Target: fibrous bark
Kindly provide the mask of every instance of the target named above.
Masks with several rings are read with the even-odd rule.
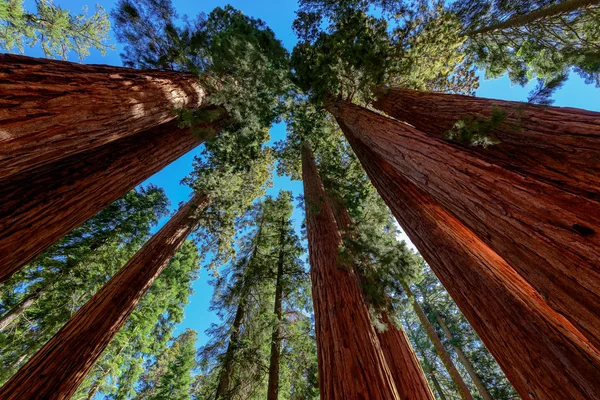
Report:
[[[505,373],[508,379],[523,398],[540,399],[587,399],[600,397],[600,356],[590,343],[566,318],[549,307],[540,294],[495,252],[451,214],[414,184],[396,172],[394,168],[361,142],[349,134],[349,141],[372,182],[408,236],[418,249]],[[342,129],[349,129],[342,124]]]
[[[403,283],[402,285],[407,295],[412,302],[413,308],[425,330],[437,353],[448,372],[462,399],[466,400],[473,398],[468,387],[457,369],[448,352],[445,348],[431,323],[417,301],[411,289],[407,284]]]
[[[462,146],[466,149],[506,168],[562,189],[600,202],[600,113],[573,108],[553,107],[451,94],[424,92],[401,88],[379,88],[379,97],[373,104],[375,108],[397,119],[408,123],[423,132],[439,138],[444,138],[446,132],[450,131],[456,122],[466,117],[490,119],[494,109],[506,112],[506,117],[498,127],[490,132],[501,142],[486,148],[479,146]]]
[[[201,212],[208,202],[206,195],[198,194],[186,204],[138,251],[134,257],[85,304],[50,341],[39,350],[15,375],[0,388],[0,398],[8,400],[61,399],[68,399],[76,390],[103,351],[126,321],[139,302],[141,298],[168,264],[170,260],[197,224]]]
[[[458,146],[428,135],[402,123],[348,103],[338,103],[333,110],[347,137],[354,136],[403,176],[452,214],[514,268],[540,293],[550,306],[570,320],[592,343],[596,348],[600,349],[600,227],[600,216],[598,203],[503,168]]]
[[[368,314],[356,274],[344,265],[338,265],[338,249],[342,241],[336,225],[332,210],[326,199],[324,189],[309,145],[305,143],[302,148],[302,173],[304,188],[306,218],[313,299],[315,314],[315,328],[317,340],[320,396],[324,400],[351,399],[396,399],[400,398]]]
[[[4,54],[0,56],[0,181],[11,175],[32,169],[151,128],[177,118],[176,109],[201,106],[206,96],[205,90],[194,75],[176,72],[142,71],[127,68],[102,65],[84,65],[70,62]]]
[[[451,332],[447,326],[444,320],[440,314],[435,312],[436,320],[440,326],[446,337],[451,344],[461,362],[464,366],[472,380],[476,386],[483,400],[492,400],[492,398],[483,382],[473,366],[469,359],[464,353],[459,345],[454,342],[454,338]]]
[[[1,283],[72,230],[136,186],[181,156],[199,145],[200,141],[187,130],[178,128],[175,121],[64,159],[59,162],[17,175],[0,183],[0,279]]]

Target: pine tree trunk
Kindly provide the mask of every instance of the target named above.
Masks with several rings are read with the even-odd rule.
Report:
[[[407,284],[402,283],[404,290],[409,298],[412,302],[413,308],[425,330],[429,339],[431,340],[437,353],[448,372],[462,399],[467,400],[473,398],[468,387],[457,369],[448,352],[443,345],[437,333],[419,304],[410,288]]]
[[[565,0],[556,4],[530,12],[524,15],[517,15],[502,22],[478,29],[468,32],[467,35],[472,37],[477,35],[505,29],[522,27],[537,20],[549,18],[572,12],[592,5],[596,5],[600,2],[597,0]]]
[[[394,87],[377,89],[378,98],[373,104],[375,108],[401,121],[405,121],[424,133],[443,139],[456,122],[465,117],[489,119],[495,109],[505,111],[507,116],[499,127],[493,130],[492,134],[499,139],[501,143],[484,148],[479,146],[461,146],[464,150],[518,173],[532,177],[561,189],[600,202],[600,113],[572,108],[554,107],[452,94],[424,92]]]
[[[523,398],[540,399],[583,399],[600,398],[600,355],[569,321],[549,307],[542,297],[512,268],[474,234],[430,197],[397,172],[379,156],[349,134],[349,141],[372,182],[408,236],[418,249],[497,361],[514,387]]]
[[[484,384],[470,361],[463,352],[459,345],[455,344],[453,336],[445,323],[444,319],[436,312],[436,319],[446,337],[456,352],[458,357],[470,376],[477,388],[479,393],[484,400],[492,400],[492,398]]]
[[[154,127],[176,118],[176,109],[201,106],[207,94],[196,77],[190,74],[175,72],[143,71],[127,68],[102,65],[86,65],[62,61],[3,54],[0,59],[0,181],[11,175],[63,159],[69,156]]]
[[[277,400],[279,388],[279,370],[281,346],[282,303],[283,295],[283,273],[285,249],[285,233],[286,233],[284,221],[282,221],[282,230],[279,243],[280,245],[277,267],[274,307],[274,314],[276,318],[276,325],[273,330],[272,334],[271,343],[270,362],[267,395],[267,400]]]
[[[598,203],[504,169],[460,147],[425,134],[404,124],[349,103],[339,103],[332,108],[347,138],[353,136],[386,161],[388,165],[451,213],[521,274],[555,310],[569,319],[592,343],[596,348],[600,349],[600,229],[600,217]]]
[[[317,170],[310,146],[306,142],[302,148],[302,167],[309,252],[318,354],[320,396],[322,400],[353,399],[396,399],[400,398],[373,327],[359,287],[358,279],[352,270],[343,265],[338,265],[338,249],[342,241],[330,206],[326,200],[326,195]]]
[[[438,394],[440,398],[440,400],[446,400],[446,397],[441,386],[434,373],[430,373],[430,377]]]
[[[168,264],[170,260],[196,225],[202,209],[207,205],[207,196],[198,194],[178,211],[136,254],[133,258],[86,303],[49,342],[45,345],[8,381],[0,389],[0,398],[8,400],[49,399],[68,399],[76,390],[103,351],[122,326],[148,289]]]
[[[198,145],[200,141],[187,130],[178,128],[174,121],[154,129],[131,136],[65,159],[57,163],[30,171],[0,183],[0,272],[0,283],[5,280],[71,231],[146,179]]]
[[[382,332],[375,330],[387,363],[392,375],[397,389],[402,399],[412,399],[433,400],[434,398],[422,368],[408,339],[405,332],[391,321],[387,312],[382,312],[381,318],[387,329]],[[342,201],[330,191],[326,190],[327,198],[333,211],[340,234],[345,239],[350,239],[356,236],[355,228],[349,213]],[[365,282],[360,270],[356,269],[360,283]]]
[[[37,301],[49,288],[50,283],[39,288],[29,295],[23,299],[8,312],[0,318],[0,332],[4,331],[7,328],[15,321]]]

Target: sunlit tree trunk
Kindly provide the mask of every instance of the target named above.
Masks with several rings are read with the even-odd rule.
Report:
[[[414,310],[418,317],[441,360],[448,372],[461,397],[466,400],[472,398],[470,391],[468,387],[457,369],[448,352],[445,348],[433,326],[422,309],[409,286],[403,282],[402,284],[403,288],[409,298],[412,302]]]
[[[282,230],[280,236],[276,278],[274,306],[274,313],[276,320],[276,325],[273,329],[271,340],[270,362],[269,371],[267,395],[267,400],[277,400],[279,389],[279,379],[281,344],[282,339],[281,335],[283,288],[283,273],[285,250],[285,236],[286,230],[285,221],[282,221],[281,228]]]
[[[423,371],[407,336],[403,329],[395,325],[390,319],[387,312],[381,312],[381,319],[387,329],[383,331],[375,330],[387,363],[391,371],[397,389],[403,399],[414,399],[433,400],[434,398]],[[329,191],[326,193],[334,214],[338,228],[342,237],[350,239],[356,235],[356,230],[349,213],[342,201]],[[355,269],[360,282],[364,281],[361,271]]]
[[[31,307],[35,304],[38,299],[47,291],[51,283],[49,283],[35,290],[35,291],[24,298],[17,304],[13,307],[5,314],[0,318],[0,332],[5,330]]]
[[[484,400],[492,400],[492,398],[483,382],[473,366],[469,359],[464,353],[459,345],[455,343],[454,338],[451,332],[447,326],[443,318],[436,311],[435,315],[437,321],[449,342],[453,345],[452,346],[461,362],[464,366],[477,388],[479,393]]]
[[[332,210],[326,199],[325,192],[309,145],[305,143],[302,148],[302,174],[304,189],[307,230],[317,342],[319,373],[319,392],[322,400],[355,399],[400,399],[364,302],[357,277],[352,269],[338,263],[338,249],[342,242]]]
[[[433,137],[399,122],[350,103],[338,103],[332,109],[346,136],[357,138],[375,154],[383,158],[390,167],[424,192],[455,217],[521,274],[552,307],[571,321],[592,343],[596,348],[600,349],[600,229],[600,217],[598,203],[505,169],[461,147]]]
[[[398,174],[395,169],[360,141],[349,135],[349,141],[372,182],[408,236],[418,249],[498,363],[511,383],[523,398],[546,399],[588,399],[600,397],[600,356],[590,343],[566,318],[549,307],[540,294],[499,256],[451,214],[409,180]],[[343,123],[342,129],[349,130]]]
[[[596,201],[600,201],[600,113],[581,109],[545,106],[460,95],[425,92],[395,87],[378,89],[379,98],[373,104],[375,108],[428,134],[443,139],[446,132],[450,131],[456,122],[466,117],[489,119],[496,109],[506,113],[506,117],[491,133],[501,142],[487,147],[462,145],[466,150],[513,171]]]
[[[174,215],[136,254],[116,275],[112,278],[68,321],[66,325],[27,362],[15,375],[0,388],[0,398],[8,400],[61,399],[69,399],[76,390],[105,348],[123,325],[148,289],[168,264],[170,260],[197,224],[200,215],[208,200],[205,195],[197,194]]]
[[[71,231],[142,182],[200,144],[201,140],[193,136],[189,130],[177,128],[177,122],[170,122],[157,127],[66,158],[56,163],[17,175],[0,183],[0,279],[1,283]]]
[[[102,65],[86,65],[64,61],[3,54],[0,59],[0,181],[14,174],[32,169],[151,128],[177,118],[176,109],[201,106],[205,100],[206,92],[196,77],[190,74],[175,72],[143,71],[127,68]]]
[[[524,15],[517,15],[504,21],[481,28],[467,32],[468,36],[475,36],[475,35],[488,33],[509,28],[513,28],[522,27],[532,22],[542,19],[554,17],[581,9],[591,5],[598,5],[599,1],[597,0],[565,0],[555,4],[551,5],[547,7],[532,11]]]

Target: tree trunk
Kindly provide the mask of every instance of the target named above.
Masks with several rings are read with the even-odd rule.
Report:
[[[189,130],[179,129],[174,121],[161,126],[67,158],[56,163],[22,174],[0,183],[0,272],[0,283],[5,280],[71,231],[140,183],[198,145],[200,141],[191,135]]]
[[[416,298],[408,285],[402,282],[402,286],[407,295],[412,301],[413,308],[425,330],[437,353],[448,372],[462,399],[466,400],[473,399],[469,389],[456,367],[449,354],[443,345],[436,331],[417,301]]]
[[[345,265],[338,265],[338,249],[342,242],[331,208],[326,199],[326,195],[317,170],[310,146],[305,142],[302,147],[302,173],[304,189],[307,231],[309,252],[318,354],[320,395],[322,400],[353,399],[400,399],[391,373],[369,317],[355,273]]]
[[[387,363],[392,375],[397,389],[402,399],[412,399],[433,400],[434,398],[422,368],[404,331],[391,322],[387,312],[381,312],[381,320],[388,328],[382,332],[375,330]],[[338,228],[342,237],[352,239],[356,234],[351,217],[342,201],[329,191],[325,191],[335,217]],[[364,278],[360,270],[355,269],[360,282],[364,283]]]
[[[270,361],[269,372],[267,396],[267,400],[278,400],[279,378],[279,370],[281,346],[282,301],[283,297],[283,273],[285,249],[285,221],[282,221],[282,229],[280,237],[280,246],[278,258],[277,269],[275,292],[274,310],[274,314],[276,318],[276,325],[273,330],[272,334],[271,343]]]
[[[361,142],[349,134],[349,141],[372,182],[408,236],[418,249],[497,361],[514,387],[524,399],[583,399],[600,398],[600,355],[566,318],[549,307],[540,294],[499,256],[453,216]],[[342,124],[344,130],[349,129]]]
[[[424,92],[400,88],[380,88],[376,90],[379,95],[373,106],[379,110],[401,121],[405,121],[419,130],[435,137],[443,138],[459,119],[468,117],[489,119],[495,108],[507,112],[506,118],[500,126],[491,132],[501,143],[484,148],[479,146],[461,146],[464,150],[518,173],[532,177],[561,189],[600,202],[600,113],[572,108],[554,107],[452,94]]]
[[[521,27],[537,20],[549,18],[572,12],[585,7],[598,4],[599,0],[566,0],[559,3],[547,7],[530,12],[524,15],[517,15],[502,22],[468,32],[467,35],[472,37],[479,34],[483,34],[503,29]]]
[[[485,400],[493,400],[487,389],[468,358],[463,352],[459,345],[455,344],[453,336],[445,323],[444,319],[436,312],[436,319],[446,337],[451,344],[453,348],[456,352],[461,362],[464,366],[477,388],[481,396]]]
[[[600,229],[600,215],[597,203],[504,169],[460,147],[427,135],[404,124],[349,103],[339,103],[333,110],[347,137],[356,137],[397,172],[420,189],[452,214],[522,275],[556,311],[567,317],[592,343],[596,348],[600,349]]]
[[[15,321],[26,311],[47,291],[51,284],[47,284],[39,288],[29,295],[24,298],[7,313],[0,318],[0,332],[4,331],[7,328]]]
[[[50,163],[72,155],[157,126],[177,118],[176,109],[201,106],[207,94],[196,77],[190,74],[175,72],[143,71],[127,68],[102,65],[86,65],[62,61],[3,54],[0,59],[0,181],[11,175]]]
[[[0,398],[8,400],[47,399],[68,399],[74,393],[104,349],[126,321],[145,293],[162,271],[196,225],[202,210],[208,202],[206,195],[198,194],[185,205],[138,251],[134,257],[85,304],[49,342],[45,345],[8,381],[0,389]]]
[[[446,400],[446,397],[441,386],[434,373],[432,371],[430,374],[430,377],[433,383],[440,398],[440,400]]]

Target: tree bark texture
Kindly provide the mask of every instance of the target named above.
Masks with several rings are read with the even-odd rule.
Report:
[[[418,249],[505,373],[508,379],[524,399],[583,399],[600,398],[600,356],[587,339],[563,316],[548,306],[540,294],[495,252],[455,217],[393,168],[361,142],[349,135],[349,140],[372,182],[408,236]]]
[[[353,399],[400,399],[389,368],[369,316],[361,291],[357,277],[353,270],[343,265],[338,265],[338,249],[342,242],[331,207],[327,201],[324,189],[309,145],[305,143],[302,148],[302,175],[304,188],[306,219],[312,286],[318,354],[320,396],[322,400]]]
[[[356,137],[400,174],[424,192],[452,214],[522,275],[556,311],[564,315],[600,350],[600,209],[597,203],[500,167],[460,147],[425,134],[404,124],[349,103],[339,103],[334,110],[346,136]]]
[[[397,389],[402,399],[427,400],[433,400],[434,398],[422,368],[412,346],[403,329],[396,326],[390,319],[387,312],[381,312],[381,318],[387,329],[382,332],[375,330],[387,363],[391,371]],[[356,233],[352,219],[342,200],[338,198],[330,191],[326,190],[326,194],[333,211],[340,235],[345,239],[355,237]],[[364,277],[359,269],[355,269],[360,283],[364,283]]]
[[[206,195],[198,194],[187,203],[138,251],[134,257],[85,304],[50,341],[39,350],[15,375],[0,388],[0,398],[8,400],[49,399],[69,399],[76,390],[105,348],[123,325],[148,289],[168,264],[170,260],[194,228],[202,211],[208,201]]]
[[[151,128],[176,119],[176,109],[201,106],[206,96],[205,90],[194,75],[176,72],[142,71],[127,68],[102,65],[85,65],[62,61],[3,54],[0,58],[0,181],[11,175],[59,160],[69,156]]]
[[[283,298],[283,274],[285,250],[285,221],[282,221],[282,229],[280,237],[280,247],[278,257],[275,290],[274,309],[274,313],[276,320],[276,325],[273,329],[271,340],[270,360],[267,395],[267,400],[278,400],[279,379],[281,344],[282,302]]]
[[[0,332],[4,331],[37,301],[47,290],[51,284],[47,284],[39,288],[29,295],[24,298],[8,312],[0,318]]]
[[[522,27],[532,22],[542,19],[550,18],[575,11],[592,5],[598,5],[599,1],[597,0],[567,0],[551,5],[547,7],[532,11],[524,15],[517,15],[504,21],[484,27],[468,32],[468,36],[474,36],[479,34],[483,34],[499,30],[510,28]]]
[[[464,353],[459,345],[454,343],[454,338],[451,332],[447,326],[443,318],[436,312],[436,319],[446,337],[451,344],[461,362],[464,366],[472,380],[477,388],[479,393],[483,400],[493,400],[487,389],[485,385],[482,381],[469,359]]]
[[[199,145],[200,141],[191,135],[189,131],[177,127],[174,121],[161,126],[64,159],[59,162],[13,177],[0,183],[0,279],[1,283],[71,231],[142,182],[181,156]]]
[[[466,150],[511,170],[596,201],[600,201],[600,113],[578,109],[535,105],[519,102],[505,101],[452,94],[424,92],[400,88],[381,88],[377,91],[380,95],[373,105],[377,109],[426,133],[439,138],[444,138],[446,132],[452,129],[457,121],[468,116],[475,118],[490,118],[495,108],[506,111],[507,116],[501,125],[491,132],[499,139],[501,143],[484,148],[479,146],[461,146]]]
[[[413,293],[408,285],[403,283],[402,285],[407,295],[412,302],[413,308],[425,330],[437,353],[448,372],[452,381],[456,387],[462,399],[466,400],[473,399],[469,389],[456,367],[448,351],[446,350],[433,326],[417,301]]]

